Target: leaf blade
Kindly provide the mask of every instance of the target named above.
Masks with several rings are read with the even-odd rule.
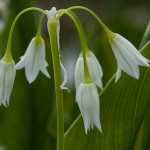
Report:
[[[101,121],[103,130],[103,134],[101,134],[95,129],[90,131],[86,137],[81,117],[79,117],[73,126],[68,131],[65,136],[65,149],[68,150],[71,148],[74,150],[84,149],[91,150],[89,149],[95,150],[99,149],[106,150],[129,150],[133,148],[134,142],[137,133],[139,128],[145,112],[145,108],[149,102],[149,89],[150,85],[149,81],[150,73],[149,68],[141,67],[140,81],[134,79],[130,77],[124,73],[118,83],[114,84],[114,77],[112,78],[104,89],[101,94]],[[146,46],[143,48],[142,53],[148,58],[150,58],[150,42],[148,42]],[[75,145],[74,143],[79,143]],[[72,144],[74,145],[71,147]]]

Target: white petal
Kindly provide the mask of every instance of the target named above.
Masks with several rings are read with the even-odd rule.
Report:
[[[78,94],[77,98],[78,98],[80,95],[81,99],[77,99],[77,101],[82,115],[84,123],[85,129],[86,135],[87,133],[87,132],[90,127],[91,118],[90,113],[90,106],[89,108],[90,104],[88,103],[90,103],[89,99],[90,95],[88,90],[86,86],[86,85],[81,83],[77,92],[77,96]]]
[[[18,70],[24,67],[28,64],[28,60],[31,58],[32,58],[33,49],[35,49],[35,38],[33,38],[29,44],[29,46],[28,46],[26,51],[24,55],[22,56],[21,56],[20,60],[16,65],[16,69]]]
[[[48,11],[47,15],[49,19],[53,19],[54,16],[56,12],[57,12],[56,7],[51,7],[53,8],[49,11]]]
[[[13,60],[10,62],[2,61],[1,59],[0,64],[0,77],[1,75],[0,82],[0,104],[2,104],[6,107],[9,103],[9,101],[11,93],[12,90],[15,77],[16,70],[15,69],[15,64]]]
[[[99,110],[100,112],[99,107],[99,98],[97,89],[95,84],[93,83],[85,84],[87,83],[81,83],[79,86],[78,90],[77,91],[76,98],[76,102],[78,103],[80,111],[81,111],[81,114],[83,118],[85,129],[86,135],[87,133],[87,131],[90,130],[90,126],[92,129],[94,124],[99,130],[99,131],[103,131],[101,129],[100,121]]]
[[[121,69],[119,63],[118,65],[118,70],[117,70],[115,82],[117,82],[121,76]]]
[[[50,78],[50,76],[46,68],[46,67],[48,63],[46,61],[44,62],[45,66],[42,65],[44,64],[40,64],[40,68],[41,72],[49,78]]]
[[[98,87],[102,89],[103,87],[102,80],[103,72],[99,62],[98,61],[94,55],[90,50],[89,52],[89,56],[88,54],[86,58],[88,67],[90,74],[90,75],[92,79],[97,85]],[[84,66],[83,59],[82,55],[80,55],[77,61],[75,69],[75,82],[76,90],[78,89],[79,85],[83,80],[84,76]]]
[[[103,75],[103,72],[100,64],[95,56],[91,50],[90,52],[90,56],[94,62],[98,71],[100,77],[104,76]]]
[[[37,41],[36,37],[34,37],[31,41],[24,55],[25,56],[22,56],[20,61],[16,66],[17,69],[22,69],[20,68],[25,67],[25,71],[26,77],[29,83],[31,83],[35,80],[38,75],[39,71],[40,71],[48,77],[50,77],[50,76],[47,70],[46,69],[46,68],[48,65],[45,59],[45,45],[44,41],[41,36],[38,42]]]
[[[130,75],[135,78],[138,79],[139,77],[139,71],[138,64],[136,64],[136,58],[134,58],[134,55],[133,57],[131,53],[128,53],[128,50],[121,46],[119,42],[118,44],[120,47],[120,52],[119,50],[120,54],[126,62],[127,66],[128,64],[129,66],[132,70],[132,72],[128,72],[129,74]],[[122,68],[126,73],[126,69],[122,67]]]
[[[90,57],[87,57],[87,61],[90,74],[92,78],[96,84],[100,89],[103,89],[103,85],[102,80],[103,72],[99,62],[98,61],[94,54],[90,51]]]
[[[131,43],[126,39],[120,35],[118,33],[117,38],[119,42],[118,43],[122,44],[124,48],[125,48],[127,53],[129,53],[130,56],[131,54],[131,56],[135,62],[139,65],[144,66],[149,66],[149,64],[148,64],[150,61],[141,55],[139,51],[135,48],[133,44]]]
[[[0,104],[2,104],[3,103],[5,99],[4,97],[4,93],[5,79],[5,65],[3,61],[0,61]]]
[[[92,97],[95,97],[91,99],[93,99],[93,107],[91,112],[92,116],[91,115],[93,122],[100,132],[102,132],[102,129],[100,123],[100,110],[99,105],[100,107],[99,101],[99,97],[97,89],[95,85],[94,83],[93,86],[91,90],[91,93]]]
[[[36,49],[38,47],[34,46],[36,47],[30,51],[31,52],[29,57],[28,55],[28,58],[26,58],[27,62],[26,60],[25,72],[28,82],[31,83],[34,81],[37,76],[39,72],[39,68],[36,68],[37,65],[36,64],[37,60],[36,62],[37,57],[36,59],[37,55],[38,57]]]
[[[75,69],[75,84],[76,90],[77,90],[81,82],[83,81],[84,73],[83,59],[83,57],[80,57],[79,55],[79,57],[76,64]]]
[[[20,61],[16,64],[16,69],[18,70],[26,66],[29,62],[27,62],[31,60],[33,56],[32,56],[34,52],[33,50],[35,49],[35,38],[33,38],[29,44],[29,46],[28,46],[26,51],[24,55],[20,57]]]
[[[137,66],[134,62],[133,60],[133,63],[130,57],[126,57],[129,55],[126,55],[128,54],[121,52],[125,50],[121,50],[125,48],[123,47],[119,47],[120,45],[118,46],[117,42],[111,41],[110,41],[113,51],[117,60],[117,62],[123,70],[124,71],[131,76],[135,78],[138,78],[139,76],[139,71]]]
[[[133,44],[128,41],[128,40],[121,36],[122,35],[117,34],[116,38],[115,38],[112,40],[110,40],[110,43],[112,47],[114,53],[116,57],[119,68],[120,68],[125,72],[131,76],[137,79],[139,78],[139,69],[138,65],[145,66],[149,67],[150,65],[148,64],[149,60],[142,56],[138,51],[133,45]],[[119,70],[117,74],[118,75],[120,76],[121,75],[121,71]],[[116,77],[116,81],[120,78]]]
[[[24,59],[21,59],[16,65],[16,69],[18,70],[24,67],[25,66]]]
[[[15,63],[13,62],[9,63],[8,62],[5,68],[5,81],[4,90],[4,94],[6,101],[7,105],[9,105],[9,100],[10,96],[13,86],[16,72],[15,67]]]
[[[38,68],[40,72],[41,69],[41,72],[49,78],[50,78],[50,76],[46,68],[48,65],[48,64],[45,59],[45,43],[43,39],[41,37],[41,43],[36,46],[36,52],[37,50],[36,57],[36,64],[35,62],[36,66],[35,69],[37,69]]]
[[[63,74],[63,81],[60,87],[62,88],[60,89],[67,89],[68,91],[69,92],[70,92],[68,88],[66,87],[65,86],[67,82],[68,79],[67,72],[63,65],[61,61],[60,60],[60,64]]]
[[[47,15],[48,19],[48,22],[53,19],[54,19],[55,15],[57,12],[56,7],[51,7],[53,8],[49,11],[48,11]],[[58,19],[57,32],[57,37],[58,47],[60,50],[59,36],[60,38],[59,34],[60,36],[60,23]],[[50,33],[50,28],[48,28],[48,29]]]

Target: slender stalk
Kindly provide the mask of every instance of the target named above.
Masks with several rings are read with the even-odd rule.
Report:
[[[50,38],[51,47],[52,53],[53,65],[54,73],[55,89],[56,99],[57,115],[57,150],[64,150],[64,124],[63,107],[63,95],[62,91],[60,87],[61,83],[61,78],[60,65],[59,50],[57,36],[57,27],[58,23],[55,19],[48,22],[48,27]]]
[[[18,14],[14,20],[11,26],[11,28],[9,34],[7,45],[6,52],[5,51],[5,56],[6,58],[10,58],[11,56],[11,41],[14,28],[16,23],[20,16],[26,12],[30,11],[31,10],[39,11],[44,13],[45,15],[46,13],[46,11],[42,9],[35,7],[32,7],[25,9]]]
[[[91,10],[86,7],[82,6],[73,6],[67,9],[69,11],[75,9],[80,9],[85,10],[91,14],[92,16],[93,14],[93,16],[103,28],[107,35],[108,35],[109,39],[112,39],[116,37],[116,34],[109,30],[108,28],[98,16],[98,15]]]
[[[64,11],[65,15],[66,14],[71,18],[75,25],[77,29],[79,36],[81,44],[83,57],[84,63],[84,78],[85,82],[92,82],[92,79],[91,79],[87,63],[86,58],[86,53],[88,52],[88,48],[84,32],[81,24],[77,16],[71,11],[67,12],[69,11]]]
[[[40,18],[39,25],[38,26],[37,35],[35,36],[40,36],[41,34],[42,23],[44,18],[44,15],[46,14],[43,13]]]

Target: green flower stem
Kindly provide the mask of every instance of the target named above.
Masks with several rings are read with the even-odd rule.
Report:
[[[37,36],[36,34],[37,38],[39,36],[41,36],[41,30],[43,21],[45,14],[43,13],[40,18],[39,24],[37,32]]]
[[[70,17],[74,23],[77,29],[79,36],[81,44],[82,49],[82,53],[84,62],[84,82],[92,82],[92,79],[91,79],[87,63],[86,57],[86,53],[88,53],[88,48],[84,32],[80,21],[76,15],[71,11],[64,11],[64,13]]]
[[[116,34],[109,30],[107,27],[97,15],[97,14],[92,11],[89,9],[85,7],[81,6],[74,6],[67,9],[69,11],[75,9],[80,9],[88,11],[92,16],[93,14],[93,16],[99,23],[103,28],[107,35],[109,39],[114,39],[116,36]]]
[[[54,19],[48,22],[48,28],[50,39],[52,53],[53,65],[54,73],[55,87],[56,99],[57,115],[57,150],[64,150],[64,124],[63,107],[63,95],[62,91],[60,87],[61,83],[61,78],[60,65],[59,50],[57,36],[57,29],[58,21],[55,19]]]
[[[29,8],[25,9],[18,14],[14,20],[11,27],[9,34],[7,45],[6,51],[4,56],[6,60],[7,59],[9,59],[7,60],[12,59],[11,52],[11,41],[14,28],[17,21],[21,15],[28,11],[32,10],[39,11],[45,14],[46,14],[46,11],[42,9],[34,7]]]

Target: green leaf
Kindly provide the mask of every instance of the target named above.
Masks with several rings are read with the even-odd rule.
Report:
[[[84,129],[82,118],[81,115],[69,129],[66,133],[65,138],[65,150],[97,150],[133,150],[131,149],[137,150],[136,148],[140,140],[141,144],[138,150],[145,150],[146,149],[145,145],[150,143],[150,139],[149,128],[150,124],[149,119],[150,113],[149,109],[150,99],[149,88],[150,90],[150,73],[149,68],[140,67],[140,79],[136,80],[129,76],[124,73],[119,81],[115,84],[114,82],[115,76],[109,82],[101,93],[100,95],[101,111],[101,123],[103,131],[102,135],[96,128],[95,128],[86,135]],[[146,45],[141,52],[145,57],[150,58],[150,40]],[[142,137],[144,137],[144,143],[142,138]]]

